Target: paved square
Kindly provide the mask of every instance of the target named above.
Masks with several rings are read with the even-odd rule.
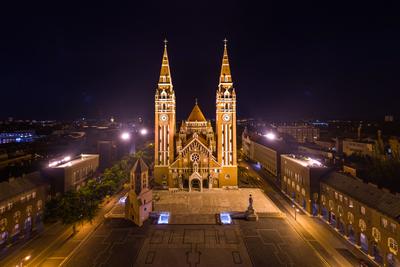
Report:
[[[159,200],[154,202],[154,209],[157,211],[169,211],[172,215],[177,214],[214,214],[226,211],[232,211],[237,212],[246,210],[248,206],[249,194],[252,194],[253,200],[253,206],[257,213],[279,213],[280,211],[275,205],[261,190],[256,188],[252,189],[245,188],[241,188],[237,190],[212,189],[208,190],[206,189],[202,192],[188,192],[184,191],[172,192],[164,190],[162,191],[154,191],[153,194],[159,196]]]
[[[258,222],[235,220],[233,225],[153,225],[146,223],[141,229],[122,219],[107,219],[95,232],[78,250],[67,263],[66,266],[76,267],[103,266],[126,266],[173,267],[179,266],[198,267],[262,266],[324,266],[312,247],[306,243],[292,227],[287,223],[285,218],[277,218],[261,217]]]

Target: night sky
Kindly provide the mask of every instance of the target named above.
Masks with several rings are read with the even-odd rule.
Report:
[[[400,30],[399,7],[388,1],[355,2],[319,1],[314,3],[275,1],[263,5],[250,1],[185,1],[178,3],[170,1],[132,1],[128,4],[110,2],[68,1],[7,1],[15,4],[2,5],[0,9],[0,88],[1,92],[0,118],[45,119],[105,118],[112,115],[118,118],[133,118],[138,116],[153,119],[154,95],[160,69],[164,37],[168,39],[168,51],[177,103],[178,118],[182,119],[188,117],[196,96],[207,118],[215,117],[215,96],[223,49],[223,38],[227,38],[232,73],[237,94],[239,117],[262,117],[273,120],[352,118],[383,119],[384,114],[392,114],[399,118],[400,62]]]

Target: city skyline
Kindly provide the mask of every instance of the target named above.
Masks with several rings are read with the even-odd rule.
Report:
[[[396,76],[399,60],[397,27],[400,23],[395,18],[394,5],[347,4],[346,7],[300,4],[289,10],[278,4],[251,6],[244,3],[230,1],[229,5],[215,4],[211,6],[206,3],[193,7],[185,5],[156,3],[152,5],[134,4],[123,6],[85,3],[79,11],[68,5],[61,10],[50,4],[43,6],[39,4],[18,12],[17,8],[10,3],[3,20],[12,22],[4,32],[4,41],[1,45],[2,62],[0,87],[5,89],[2,94],[7,101],[0,108],[1,118],[48,119],[105,118],[111,116],[126,118],[134,115],[152,118],[150,98],[154,94],[164,38],[168,38],[172,77],[175,85],[177,101],[184,103],[177,111],[177,117],[184,119],[197,97],[206,116],[211,117],[215,112],[213,105],[207,101],[215,92],[218,75],[222,40],[227,37],[233,66],[232,71],[240,100],[238,104],[238,117],[261,117],[269,119],[283,120],[315,118],[324,119],[381,119],[388,114],[399,116],[394,95],[400,81]]]

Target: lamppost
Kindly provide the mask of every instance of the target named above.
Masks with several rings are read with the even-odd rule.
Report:
[[[32,255],[28,255],[24,257],[16,266],[17,267],[21,267],[25,264],[23,263],[26,262],[30,260],[31,256]]]

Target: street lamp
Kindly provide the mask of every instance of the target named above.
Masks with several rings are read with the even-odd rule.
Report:
[[[264,135],[267,139],[271,140],[275,140],[276,139],[276,135],[272,132],[270,132]]]
[[[126,141],[130,140],[131,136],[129,132],[123,132],[121,135],[121,139],[124,141]]]
[[[16,266],[17,267],[21,267],[25,264],[23,263],[26,262],[30,260],[31,259],[31,255],[28,255],[24,257]]]
[[[142,136],[147,135],[148,131],[146,128],[142,128],[140,131],[140,133]]]

